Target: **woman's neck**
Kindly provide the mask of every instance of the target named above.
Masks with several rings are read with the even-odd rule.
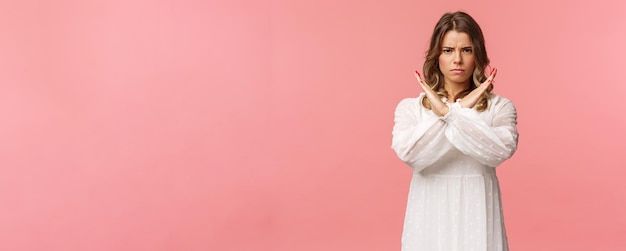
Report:
[[[468,82],[463,84],[457,83],[444,83],[444,89],[447,93],[448,95],[447,99],[453,102],[458,95],[459,94],[469,88],[469,80]]]

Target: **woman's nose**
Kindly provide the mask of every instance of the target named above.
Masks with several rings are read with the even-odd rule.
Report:
[[[454,59],[453,57],[454,63],[458,64],[462,63],[462,57],[460,52],[455,52],[454,55]]]

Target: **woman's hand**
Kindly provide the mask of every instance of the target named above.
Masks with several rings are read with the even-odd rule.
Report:
[[[497,70],[496,68],[493,68],[489,76],[486,81],[482,83],[475,89],[463,98],[461,99],[460,104],[461,102],[461,107],[468,108],[473,108],[476,104],[480,98],[483,93],[492,85],[493,80],[496,76]]]
[[[417,80],[424,92],[425,92],[426,96],[430,102],[432,111],[438,116],[443,116],[448,113],[449,109],[449,108],[441,99],[436,93],[422,78],[419,72],[415,70],[415,76]]]

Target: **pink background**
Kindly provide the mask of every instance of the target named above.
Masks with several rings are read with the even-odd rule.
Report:
[[[471,4],[466,1],[321,1],[317,0],[229,1],[149,1],[2,1],[0,7],[0,250],[123,250],[270,250],[274,251],[341,250],[398,250],[411,171],[390,150],[393,109],[402,98],[418,95],[419,90],[411,71],[421,67],[429,36],[438,18],[446,11],[465,10],[483,27],[492,64],[499,69],[494,91],[514,101],[518,109],[520,140],[517,154],[499,168],[511,250],[622,250],[626,233],[626,191],[624,187],[626,138],[624,62],[626,58],[626,5],[621,1],[483,1]]]

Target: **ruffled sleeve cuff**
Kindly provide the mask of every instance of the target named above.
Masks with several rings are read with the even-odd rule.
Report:
[[[456,102],[452,103],[446,103],[446,104],[449,108],[449,112],[444,115],[439,118],[446,122],[454,118],[454,117],[462,108],[460,103],[460,99],[457,99]]]

